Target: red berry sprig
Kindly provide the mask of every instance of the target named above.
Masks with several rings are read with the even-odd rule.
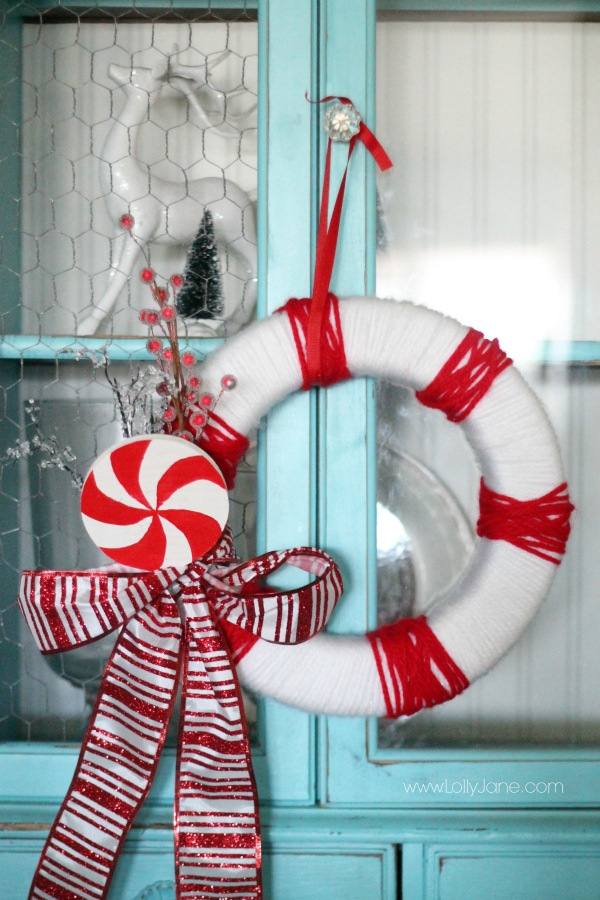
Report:
[[[143,309],[139,315],[140,322],[148,326],[150,334],[146,345],[149,352],[153,354],[164,377],[157,387],[157,392],[168,402],[162,417],[165,429],[186,439],[198,441],[208,422],[210,414],[225,391],[229,391],[236,387],[237,382],[233,375],[225,375],[221,382],[221,390],[216,399],[211,393],[200,394],[202,379],[191,371],[197,360],[194,352],[188,351],[180,352],[177,330],[177,291],[183,286],[184,280],[180,274],[172,274],[167,287],[159,286],[155,271],[148,265],[140,271],[140,280],[149,287],[158,309],[152,308]],[[135,241],[132,231],[135,223],[132,215],[124,214],[119,222]],[[159,329],[167,343],[153,332],[155,328]],[[169,303],[169,288],[173,295],[173,300]]]

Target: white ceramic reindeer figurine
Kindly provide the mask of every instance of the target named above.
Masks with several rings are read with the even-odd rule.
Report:
[[[78,323],[78,335],[93,335],[105,317],[111,313],[119,295],[139,262],[142,246],[153,242],[188,245],[193,242],[206,209],[211,213],[217,242],[241,260],[246,279],[243,301],[225,298],[222,318],[228,331],[235,331],[251,317],[256,301],[256,231],[254,210],[250,198],[238,185],[224,177],[210,177],[191,180],[171,181],[152,175],[147,167],[135,158],[138,127],[147,121],[151,103],[171,75],[175,75],[173,85],[189,97],[189,92],[182,87],[187,77],[198,83],[199,68],[178,65],[173,73],[167,65],[151,69],[110,64],[108,71],[110,78],[125,90],[126,104],[110,129],[101,157],[107,164],[102,171],[103,191],[111,217],[117,228],[117,244],[105,292],[89,314]],[[133,218],[132,237],[119,223],[125,213]]]

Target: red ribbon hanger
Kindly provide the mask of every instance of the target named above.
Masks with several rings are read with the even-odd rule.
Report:
[[[358,141],[362,143],[374,159],[381,171],[386,171],[393,166],[392,161],[371,130],[361,120],[358,132],[348,141],[348,154],[346,164],[330,219],[328,221],[330,192],[332,137],[328,137],[319,221],[312,295],[310,303],[306,342],[306,351],[309,379],[314,384],[325,384],[322,360],[322,341],[325,312],[328,300],[330,284],[334,266],[340,228],[342,211],[350,159]],[[316,103],[323,103],[335,100],[354,109],[352,102],[348,97],[327,96]]]

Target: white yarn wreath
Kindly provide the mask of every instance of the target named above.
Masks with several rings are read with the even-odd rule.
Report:
[[[454,590],[427,613],[428,626],[470,682],[489,670],[518,639],[548,593],[557,565],[504,541],[478,537],[471,565]],[[365,636],[336,636],[323,633],[300,645],[284,646],[257,641],[237,665],[242,682],[257,692],[314,713],[382,716],[389,715],[373,650]],[[463,429],[487,485],[496,493],[526,501],[541,497],[565,480],[557,441],[542,406],[517,370],[511,366],[505,368],[459,427]],[[405,302],[353,297],[340,300],[339,309],[347,365],[352,377],[369,376],[385,378],[418,391],[426,388],[471,329],[437,312]],[[201,371],[205,388],[217,393],[224,374],[235,373],[237,389],[221,397],[218,415],[240,434],[247,435],[273,406],[302,386],[302,372],[288,315],[278,314],[259,321],[231,339],[206,360]]]

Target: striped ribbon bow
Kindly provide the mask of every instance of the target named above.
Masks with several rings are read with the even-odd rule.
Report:
[[[123,625],[103,677],[73,780],[46,842],[29,895],[31,900],[104,900],[123,841],[149,791],[160,755],[182,672],[182,706],[175,792],[175,851],[178,900],[261,897],[261,846],[257,798],[241,696],[224,628],[252,639],[290,644],[307,640],[324,627],[342,592],[341,574],[332,559],[317,549],[301,548],[266,554],[243,564],[232,563],[233,550],[230,537],[225,535],[213,553],[184,569],[167,569],[151,572],[23,572],[19,603],[41,651],[51,653],[86,644]],[[288,563],[315,575],[310,585],[287,593],[261,589],[257,581]]]

